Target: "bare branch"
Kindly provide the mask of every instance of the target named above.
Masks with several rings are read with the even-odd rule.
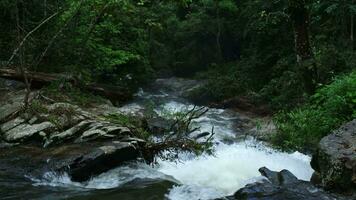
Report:
[[[24,44],[28,37],[36,31],[50,20],[58,14],[58,12],[55,13],[46,19],[38,25],[32,30],[26,34],[26,35],[19,44],[19,45],[13,52],[13,53],[9,59],[6,65],[7,66],[8,66],[12,63],[11,62],[13,59],[18,53],[21,48]]]

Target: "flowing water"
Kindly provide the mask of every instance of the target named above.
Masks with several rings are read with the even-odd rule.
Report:
[[[85,183],[72,182],[66,173],[59,175],[52,172],[46,172],[41,175],[23,174],[19,173],[15,174],[0,170],[0,199],[133,199],[140,199],[199,200],[212,199],[230,195],[246,184],[262,180],[258,168],[265,166],[272,170],[288,169],[300,179],[309,180],[313,171],[310,166],[310,157],[297,152],[293,153],[286,153],[275,150],[253,139],[238,139],[243,133],[242,128],[247,119],[232,111],[220,109],[210,109],[207,113],[195,121],[195,125],[199,126],[201,131],[211,131],[213,126],[215,134],[213,139],[215,151],[213,155],[206,155],[196,156],[186,153],[179,154],[179,162],[166,161],[158,159],[158,165],[151,166],[141,163],[132,163],[112,170],[95,177]],[[182,96],[182,92],[194,86],[197,82],[180,79],[159,79],[152,87],[140,91],[133,102],[119,109],[125,113],[134,113],[139,112],[149,104],[158,115],[164,115],[167,111],[171,112],[187,110],[194,106]]]

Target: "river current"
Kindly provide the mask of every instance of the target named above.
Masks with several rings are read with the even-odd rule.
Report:
[[[210,108],[208,112],[195,121],[195,125],[200,127],[201,132],[211,131],[213,126],[215,134],[213,139],[214,147],[214,154],[196,156],[186,153],[179,154],[179,161],[170,161],[158,159],[156,165],[152,166],[138,162],[125,165],[109,171],[93,178],[85,183],[72,182],[66,174],[58,175],[52,172],[46,172],[40,176],[34,176],[30,174],[20,175],[0,174],[0,199],[122,199],[145,199],[194,200],[208,200],[230,195],[247,184],[264,179],[259,174],[258,169],[265,166],[272,170],[279,171],[283,169],[288,169],[300,179],[309,180],[313,172],[310,166],[310,157],[299,152],[289,153],[278,151],[260,142],[248,137],[242,140],[243,131],[237,127],[246,122],[245,118],[238,113],[228,110]],[[172,79],[159,79],[152,87],[140,90],[132,102],[120,108],[122,113],[133,113],[142,109],[149,103],[159,116],[168,111],[172,112],[188,110],[194,106],[181,95],[181,91],[190,85],[194,84],[194,82],[182,79],[170,78]]]

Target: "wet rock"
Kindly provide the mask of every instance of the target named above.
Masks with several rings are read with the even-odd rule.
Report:
[[[315,172],[313,178],[313,182],[317,184],[320,183],[324,187],[328,189],[337,191],[345,193],[355,193],[356,189],[356,119],[344,125],[339,129],[335,131],[331,134],[325,137],[320,141],[319,146],[317,152],[313,156],[311,164]]]
[[[27,124],[22,124],[4,133],[3,137],[5,141],[10,142],[10,143],[13,142],[25,141],[27,140],[36,134],[42,131],[45,131],[51,129],[55,127],[52,123],[48,122],[43,122],[43,123],[31,125]]]
[[[152,89],[159,88],[160,90],[164,89],[163,90],[168,93],[173,93],[177,95],[178,96],[184,97],[188,96],[191,91],[203,85],[203,83],[199,81],[195,80],[181,78],[177,78],[173,77],[174,78],[162,79],[157,79],[152,87],[154,88]]]
[[[327,200],[344,199],[343,197],[328,193],[316,187],[309,182],[298,180],[292,173],[287,170],[283,170],[280,172],[275,172],[268,169],[264,167],[259,170],[263,176],[267,177],[260,182],[249,184],[243,188],[239,190],[232,196],[226,199],[234,199],[238,200],[245,199],[252,199],[275,200]]]
[[[12,147],[18,144],[15,143],[9,143],[2,141],[0,141],[0,149]]]
[[[125,142],[133,142],[139,144],[139,146],[144,146],[142,145],[146,144],[146,141],[142,139],[133,137],[125,137],[121,139],[120,140],[120,141]]]
[[[48,146],[53,143],[61,143],[68,140],[75,138],[79,136],[83,133],[90,124],[94,122],[90,120],[85,120],[63,132],[52,135],[46,143],[45,146]]]
[[[106,122],[95,122],[90,125],[89,124],[88,130],[86,130],[82,133],[80,137],[78,137],[75,141],[76,143],[85,142],[96,140],[106,139],[110,139],[114,138],[123,137],[131,134],[131,132],[129,128],[125,127],[116,126]]]
[[[23,106],[23,103],[21,102],[15,102],[11,103],[3,105],[0,106],[0,123],[3,122],[5,122],[7,119],[21,110]]]
[[[203,132],[198,134],[194,137],[196,140],[210,135],[212,134],[209,132]]]
[[[1,132],[5,132],[10,130],[11,129],[12,129],[21,124],[25,122],[25,119],[24,119],[20,117],[19,117],[17,118],[16,118],[5,123],[0,126],[0,128]]]
[[[104,137],[106,136],[106,132],[99,129],[93,129],[91,130],[85,131],[80,137],[75,140],[76,143],[78,143],[94,140],[98,139],[100,137]]]
[[[87,154],[82,155],[72,158],[69,161],[65,162],[66,166],[59,168],[59,171],[67,171],[71,177],[73,181],[83,182],[89,180],[93,176],[100,174],[116,167],[124,163],[124,162],[133,160],[137,159],[140,154],[136,142],[125,142],[115,141],[106,145],[91,149]]]
[[[174,122],[172,120],[168,120],[162,117],[155,117],[147,120],[147,122],[148,130],[153,133],[159,135],[163,134],[170,130],[173,127],[171,127]]]
[[[35,116],[33,116],[28,122],[29,124],[33,124],[39,121],[39,119]]]
[[[25,89],[25,84],[21,82],[12,80],[8,80],[6,79],[0,78],[0,86],[1,88],[5,88],[9,90],[16,90]]]

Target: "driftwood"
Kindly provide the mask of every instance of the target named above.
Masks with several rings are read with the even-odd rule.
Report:
[[[129,100],[131,97],[130,93],[127,89],[120,87],[102,84],[88,84],[84,85],[80,84],[74,77],[62,74],[52,74],[48,73],[36,72],[27,71],[26,73],[28,80],[31,80],[31,87],[38,89],[49,85],[52,81],[65,80],[70,83],[84,90],[92,93],[96,95],[102,96],[107,98],[113,102],[120,102]],[[0,78],[2,78],[25,82],[23,75],[19,72],[13,69],[5,68],[0,68]]]

